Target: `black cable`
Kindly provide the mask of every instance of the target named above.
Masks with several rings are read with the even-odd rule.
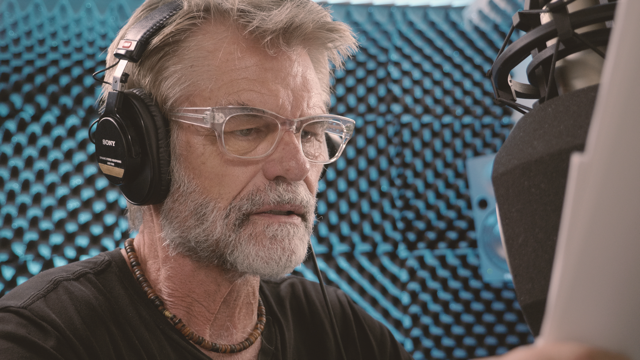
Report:
[[[589,42],[582,36],[574,31],[573,34],[574,37],[587,46],[593,51],[603,58],[604,60],[605,58],[605,54],[594,46]]]
[[[558,50],[559,48],[560,40],[558,37],[555,44],[554,51],[551,62],[551,66],[547,83],[547,89],[546,89],[544,101],[546,102],[548,100],[552,85],[553,85],[553,81],[555,80],[555,68]]]
[[[508,33],[496,57],[496,59],[502,54],[506,47],[515,29],[515,26],[512,24]]]
[[[88,130],[88,136],[90,140],[93,144],[95,144],[95,140],[92,135],[91,132],[91,130],[96,124],[100,119],[95,119],[97,120],[93,121]]]
[[[496,100],[507,106],[508,106],[522,114],[526,114],[528,112],[532,111],[532,108],[526,106],[522,104],[521,104],[501,98],[496,98]]]
[[[341,353],[343,360],[347,360],[347,359],[341,339],[338,329],[336,320],[329,301],[326,291],[324,283],[320,270],[318,266],[316,257],[315,252],[311,243],[310,244],[312,258],[321,289],[324,299],[326,307],[331,319],[333,327],[334,336],[338,343]]]
[[[92,76],[94,79],[94,80],[103,84],[113,85],[111,83],[97,78],[96,76],[101,73],[109,70],[114,67],[118,65],[120,61],[120,59],[118,59],[118,61],[112,65],[102,70],[96,72],[92,74]]]
[[[503,52],[507,45],[515,29],[515,25],[512,24],[508,33],[500,49],[497,54],[495,59],[494,62],[498,59]],[[492,68],[491,68],[486,72],[486,77],[491,77],[492,72]]]

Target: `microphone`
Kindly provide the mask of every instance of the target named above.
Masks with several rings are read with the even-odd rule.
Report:
[[[492,176],[502,236],[518,301],[530,329],[535,337],[539,334],[544,315],[561,218],[571,154],[584,149],[598,91],[598,86],[617,2],[604,0],[526,0],[524,9],[513,16],[513,25],[488,74],[493,86],[496,100],[526,115],[520,119],[496,156]],[[531,60],[526,69],[528,83],[516,81],[510,77],[511,71],[530,56]],[[525,32],[517,41],[507,44],[515,29]],[[537,100],[532,109],[518,102],[519,98]]]

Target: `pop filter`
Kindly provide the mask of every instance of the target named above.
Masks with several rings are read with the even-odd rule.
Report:
[[[495,158],[492,179],[502,231],[503,240],[508,257],[509,266],[520,307],[533,334],[537,335],[540,331],[551,274],[571,154],[584,149],[598,87],[594,85],[553,99],[537,106],[530,112],[521,118],[508,137]]]

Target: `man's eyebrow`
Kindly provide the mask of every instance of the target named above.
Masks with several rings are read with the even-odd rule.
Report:
[[[255,107],[239,99],[235,98],[229,98],[223,98],[219,103],[217,106],[236,106],[253,107]],[[320,106],[319,109],[321,114],[329,114],[329,108],[324,106]]]
[[[241,106],[250,107],[252,106],[238,99],[232,98],[225,98],[220,101],[220,102],[218,106]]]
[[[315,107],[313,108],[319,110],[320,114],[329,114],[329,108],[324,106],[318,106],[320,107]]]

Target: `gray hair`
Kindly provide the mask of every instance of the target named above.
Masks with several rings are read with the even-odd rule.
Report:
[[[329,11],[311,0],[172,0],[181,2],[183,7],[151,41],[141,61],[128,67],[129,78],[127,84],[129,88],[141,88],[153,95],[155,101],[165,113],[174,108],[189,85],[189,77],[184,76],[187,70],[182,62],[184,57],[175,54],[188,54],[196,48],[188,40],[191,33],[206,22],[211,20],[226,21],[238,27],[245,37],[257,40],[265,50],[272,54],[282,51],[291,51],[297,48],[302,48],[308,53],[320,83],[324,85],[325,99],[328,103],[330,90],[331,64],[337,69],[342,68],[345,58],[353,54],[357,48],[357,42],[349,26],[341,22],[333,21]],[[169,0],[147,0],[135,11],[127,23],[120,31],[108,50],[107,65],[114,64],[116,60],[113,55],[117,45],[132,25]],[[101,99],[103,104],[111,85],[104,84]],[[111,79],[115,69],[111,69],[106,74],[106,79]]]
[[[349,26],[341,22],[333,21],[329,11],[311,0],[172,0],[181,2],[183,7],[150,42],[141,61],[137,64],[128,66],[127,71],[130,75],[127,84],[128,88],[141,88],[150,93],[165,115],[171,112],[188,92],[191,77],[185,76],[188,71],[182,57],[175,54],[189,54],[195,47],[188,40],[192,32],[208,21],[227,21],[231,26],[236,26],[245,37],[258,41],[265,50],[271,54],[275,54],[280,51],[290,52],[296,49],[303,49],[308,53],[320,84],[323,84],[323,95],[327,107],[330,100],[330,79],[332,75],[332,66],[337,69],[343,68],[345,58],[350,56],[357,50],[357,41]],[[132,25],[169,0],[147,0],[135,11],[127,23],[120,31],[108,50],[107,65],[114,64],[116,60],[113,55],[117,45]],[[142,222],[142,209],[129,203],[129,221],[132,229],[137,230]],[[111,87],[104,84],[100,99],[102,106]],[[171,143],[172,153],[175,147],[177,135],[175,126],[172,126]],[[112,69],[106,72],[106,79],[111,79],[116,69]]]

